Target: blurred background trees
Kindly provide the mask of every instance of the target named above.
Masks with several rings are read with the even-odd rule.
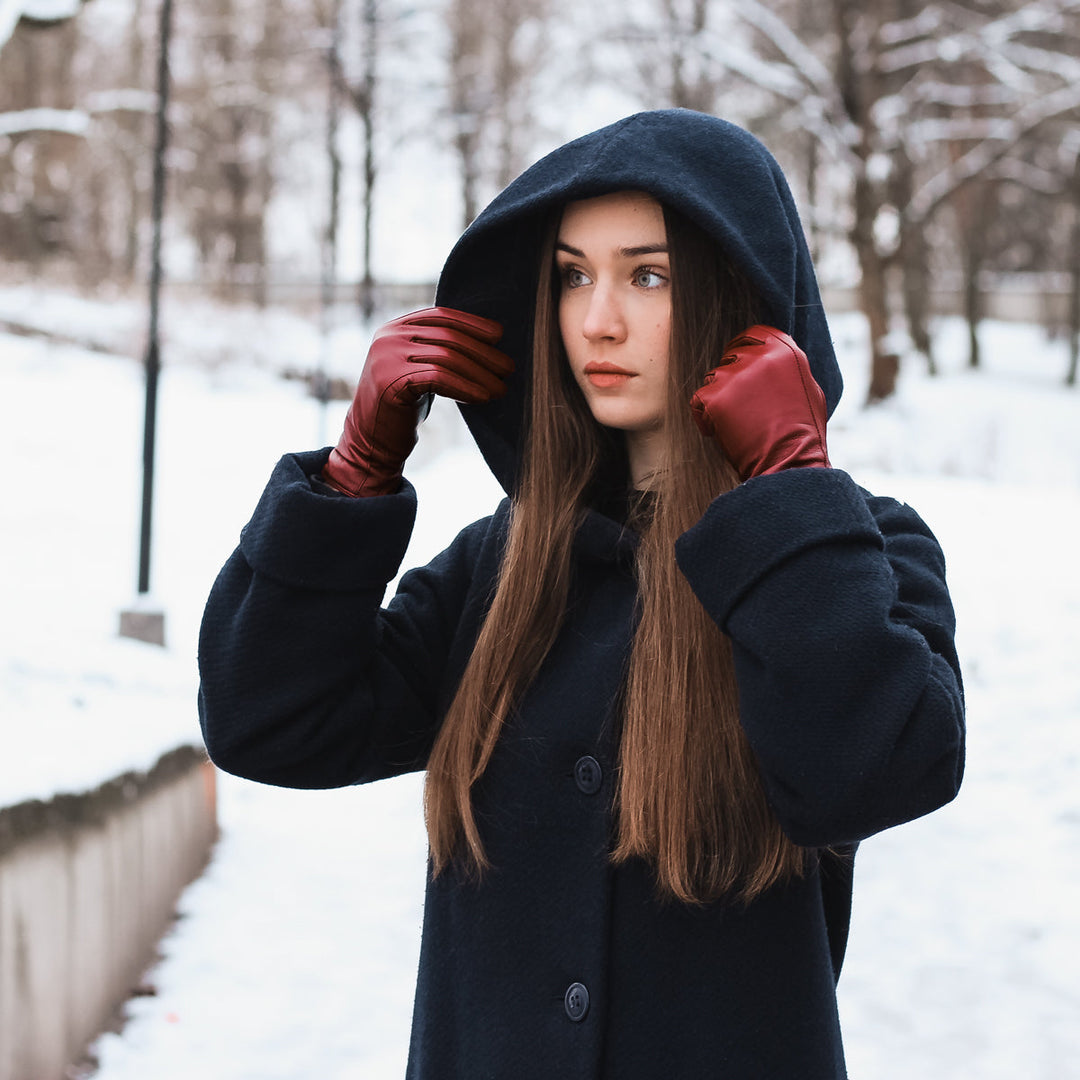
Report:
[[[933,371],[932,318],[947,297],[970,324],[969,363],[979,364],[978,329],[989,293],[1003,284],[1046,298],[1040,314],[1049,331],[1071,336],[1075,382],[1080,305],[1080,0],[827,1],[810,6],[795,0],[624,0],[618,4],[574,5],[568,0],[207,0],[178,7],[173,51],[168,246],[172,279],[186,278],[219,297],[262,303],[345,281],[367,316],[378,308],[378,283],[410,274],[385,269],[417,235],[385,226],[407,197],[446,228],[427,230],[435,267],[455,234],[529,161],[564,140],[638,108],[681,106],[724,115],[760,135],[781,161],[796,191],[823,283],[849,291],[871,326],[871,401],[892,393],[900,353],[920,352]],[[82,286],[126,288],[144,271],[148,227],[157,0],[0,0],[0,271],[7,277],[43,276]]]

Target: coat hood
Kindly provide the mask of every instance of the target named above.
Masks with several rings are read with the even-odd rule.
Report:
[[[499,194],[462,235],[444,264],[435,303],[495,319],[505,328],[499,347],[511,356],[517,366],[504,399],[480,406],[461,406],[462,412],[490,468],[508,494],[514,487],[531,359],[531,339],[541,233],[548,211],[565,202],[627,189],[641,190],[674,207],[706,231],[747,276],[762,297],[764,321],[790,334],[808,355],[813,374],[826,395],[830,415],[840,398],[842,383],[805,237],[790,190],[778,163],[754,136],[725,120],[684,109],[641,112],[566,144],[534,164]]]

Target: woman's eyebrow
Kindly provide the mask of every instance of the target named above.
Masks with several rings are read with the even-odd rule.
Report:
[[[618,248],[618,256],[625,258],[632,258],[649,254],[668,253],[669,249],[667,243],[658,243],[627,247]],[[556,242],[556,250],[565,252],[579,258],[585,258],[584,252],[560,240]]]

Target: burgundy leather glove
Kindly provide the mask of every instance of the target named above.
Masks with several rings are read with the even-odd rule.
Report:
[[[691,397],[691,409],[700,430],[708,437],[715,438],[742,479],[799,467],[830,467],[826,445],[827,406],[824,393],[813,378],[806,355],[788,334],[764,325],[751,326],[727,345],[720,365],[706,375],[704,385]]]
[[[512,360],[492,346],[502,336],[502,326],[490,320],[444,307],[416,311],[385,324],[375,335],[340,438],[321,474],[324,482],[350,496],[390,494],[398,489],[404,462],[416,443],[416,431],[426,395],[435,394],[466,403],[482,403],[505,394],[504,378],[514,370]]]

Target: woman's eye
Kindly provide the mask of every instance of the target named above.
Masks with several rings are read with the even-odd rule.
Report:
[[[634,284],[639,287],[647,289],[658,288],[666,283],[666,278],[659,271],[649,268],[642,267],[636,271],[633,277]]]
[[[589,283],[589,278],[584,272],[575,267],[566,267],[561,270],[562,279],[564,286],[571,289],[580,287]]]

